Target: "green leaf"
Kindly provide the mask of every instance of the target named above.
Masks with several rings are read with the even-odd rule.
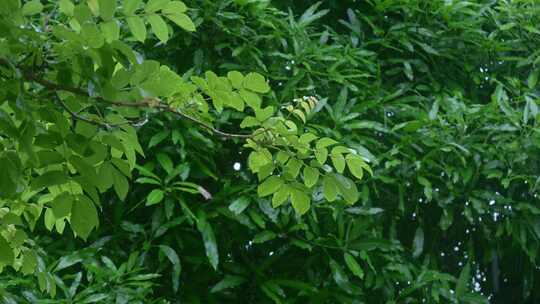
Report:
[[[304,123],[306,123],[306,117],[304,113],[301,110],[295,109],[291,112],[294,114]]]
[[[53,229],[56,221],[56,218],[55,218],[52,210],[50,209],[46,209],[44,216],[44,224],[46,229],[50,231]]]
[[[336,169],[337,172],[342,173],[344,173],[343,172],[345,168],[345,159],[343,155],[341,154],[331,154],[331,159],[335,169]]]
[[[256,118],[258,120],[261,122],[263,122],[267,120],[273,115],[274,111],[274,107],[270,106],[268,106],[262,109],[254,109]]]
[[[290,194],[290,190],[288,186],[284,185],[278,191],[274,193],[272,200],[272,204],[273,208],[276,208],[280,206],[288,199]]]
[[[37,263],[38,263],[36,255],[34,251],[28,251],[24,252],[24,256],[21,268],[21,272],[25,275],[33,274],[35,271],[37,267]]]
[[[323,177],[323,194],[327,201],[331,202],[337,199],[338,189],[337,182],[333,175],[329,174],[328,174]]]
[[[153,13],[164,7],[168,4],[170,0],[149,0],[146,5],[145,8],[145,12],[148,13]]]
[[[171,159],[167,154],[163,153],[158,153],[156,156],[157,159],[162,168],[169,174],[173,171],[174,167],[173,163]]]
[[[459,276],[456,287],[456,295],[459,300],[463,295],[467,294],[466,293],[468,288],[468,283],[470,280],[470,263],[467,263],[464,267]]]
[[[149,206],[154,205],[162,201],[164,197],[164,193],[162,190],[158,189],[154,189],[149,193],[147,197],[146,204],[144,205]]]
[[[87,5],[83,4],[79,4],[75,6],[74,11],[73,13],[75,18],[81,25],[86,23],[89,22],[93,22],[93,17],[92,12]]]
[[[105,40],[103,36],[95,24],[84,24],[81,29],[81,34],[82,38],[86,41],[86,43],[89,47],[97,49],[103,46]]]
[[[176,293],[177,292],[179,287],[179,282],[181,271],[181,264],[178,255],[175,250],[168,246],[164,245],[159,245],[160,250],[169,260],[172,264],[173,266],[173,270],[171,274],[172,276],[172,281],[173,289]]]
[[[256,118],[251,116],[246,116],[242,122],[241,121],[240,127],[243,128],[247,128],[255,126],[259,126],[260,124],[260,123]]]
[[[305,192],[298,190],[292,190],[291,193],[291,203],[293,207],[297,214],[302,215],[306,213],[310,208],[310,198]]]
[[[320,165],[324,165],[327,159],[328,155],[328,150],[324,148],[317,148],[317,149],[315,152],[315,156]]]
[[[99,0],[99,9],[101,18],[105,21],[110,21],[113,17],[114,16],[117,5],[116,0]]]
[[[188,10],[187,9],[186,5],[181,1],[171,1],[165,5],[162,9],[162,13],[166,15],[169,14],[173,14],[171,15],[177,14],[184,13]]]
[[[182,28],[187,31],[192,32],[196,30],[195,25],[192,21],[186,14],[181,13],[179,14],[169,14],[165,16],[170,19],[173,22]]]
[[[240,72],[236,71],[231,71],[227,73],[227,77],[230,81],[233,87],[237,89],[242,89],[243,87],[244,76]]]
[[[260,197],[264,197],[272,194],[279,190],[283,185],[283,181],[280,177],[276,176],[269,176],[271,177],[267,178],[264,182],[259,185],[257,190]]]
[[[432,198],[432,186],[430,181],[425,178],[421,176],[420,176],[417,178],[419,183],[423,186],[424,186],[424,193],[429,202]]]
[[[364,273],[361,267],[356,260],[352,255],[346,252],[345,254],[344,252],[344,259],[346,264],[349,269],[354,275],[360,279],[363,279],[364,275]]]
[[[418,257],[422,254],[424,246],[424,232],[422,228],[418,227],[415,233],[415,235],[413,241],[413,247],[412,245],[413,251],[413,257],[417,258]]]
[[[317,169],[309,166],[305,166],[303,172],[304,182],[306,186],[310,188],[314,186],[317,182],[319,178],[320,171]]]
[[[35,190],[36,189],[40,189],[40,188],[63,184],[67,182],[68,181],[66,176],[64,172],[63,171],[59,171],[53,170],[55,171],[48,171],[44,173],[38,177],[33,179],[31,183],[31,188]]]
[[[241,214],[249,205],[251,201],[249,198],[250,197],[243,196],[239,198],[238,198],[231,203],[228,207],[228,209],[232,212],[237,215]]]
[[[338,191],[348,204],[352,204],[359,200],[359,193],[357,188],[354,182],[346,177],[342,175],[338,174],[334,174],[337,185]]]
[[[226,275],[225,277],[210,289],[210,293],[215,293],[228,289],[236,287],[241,285],[245,282],[248,281],[244,278],[239,276],[233,275]]]
[[[128,182],[125,176],[117,170],[113,168],[112,173],[113,171],[113,179],[114,183],[113,185],[114,189],[120,200],[124,201],[126,197],[128,192],[129,186]]]
[[[260,109],[262,101],[260,96],[252,92],[242,89],[240,89],[239,93],[244,102],[253,109],[256,110]],[[242,84],[243,82],[243,77],[242,79]],[[233,85],[234,87],[234,82]]]
[[[149,22],[154,33],[158,38],[161,42],[165,43],[168,41],[169,37],[169,33],[167,25],[161,16],[157,15],[151,15],[147,17],[148,22]]]
[[[59,11],[64,14],[68,16],[73,16],[75,7],[71,0],[60,0],[59,3]]]
[[[203,238],[204,245],[206,253],[210,263],[214,269],[217,270],[219,262],[219,258],[218,249],[214,233],[211,227],[206,218],[206,213],[202,210],[197,211],[197,227]]]
[[[363,159],[359,156],[354,154],[348,154],[346,157],[346,162],[349,170],[353,176],[360,180],[363,176],[363,172],[362,168],[363,168],[368,165],[362,160]]]
[[[152,137],[149,142],[148,147],[149,148],[153,147],[157,145],[163,141],[168,137],[170,133],[168,130],[164,130],[164,131],[159,132],[152,136]]]
[[[137,16],[132,16],[134,17],[129,17],[126,19],[130,30],[137,41],[144,42],[146,38],[147,34],[146,27],[142,19],[143,18],[141,18]]]
[[[130,16],[134,14],[135,12],[139,7],[142,2],[142,0],[124,0],[123,5],[123,9],[124,13],[126,16]]]
[[[257,73],[250,73],[245,76],[245,77],[243,81],[243,85],[246,89],[259,93],[266,93],[270,91],[270,88],[267,83],[264,77],[261,75]]]
[[[293,179],[297,177],[303,165],[303,162],[295,158],[291,158],[287,163],[285,167],[284,174],[287,178],[291,178]]]
[[[43,5],[42,5],[40,0],[34,0],[27,2],[23,5],[22,9],[22,13],[23,15],[28,16],[40,13],[43,9]]]
[[[114,168],[111,164],[110,162],[104,162],[99,169],[99,180],[98,178],[99,184],[97,186],[100,192],[104,192],[114,185]]]
[[[277,236],[274,232],[266,230],[266,231],[261,232],[254,236],[253,241],[253,243],[258,244],[263,243],[276,238]]]
[[[338,142],[330,138],[326,137],[319,139],[316,144],[316,148],[319,149],[325,148],[332,145],[337,144]]]
[[[0,235],[0,265],[10,265],[12,264],[15,257],[13,251],[8,242],[4,237]]]
[[[53,213],[55,218],[58,219],[69,215],[71,212],[72,207],[73,203],[73,197],[66,193],[63,193],[55,198],[50,204],[51,204]]]
[[[537,70],[532,71],[529,76],[527,80],[527,84],[530,89],[536,88],[535,87],[538,82],[539,75],[540,73],[540,69],[535,69]]]
[[[75,233],[80,237],[85,241],[93,229],[97,227],[99,222],[98,217],[97,211],[92,201],[84,195],[80,195],[77,200],[73,203],[70,220],[71,226]]]
[[[337,285],[341,288],[345,290],[349,291],[350,287],[349,286],[349,279],[347,275],[343,269],[335,260],[331,259],[329,263],[329,265],[331,269],[333,278]]]
[[[113,20],[106,22],[100,24],[100,27],[106,42],[111,44],[111,42],[119,39],[120,32],[120,28],[118,25],[117,21]]]

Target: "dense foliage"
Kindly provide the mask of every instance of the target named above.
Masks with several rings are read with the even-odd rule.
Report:
[[[328,1],[202,0],[197,1],[143,0],[31,1],[0,0],[0,295],[5,303],[533,303],[540,301],[539,269],[540,227],[538,156],[540,148],[538,117],[540,58],[540,4],[533,0],[507,1],[401,0]]]

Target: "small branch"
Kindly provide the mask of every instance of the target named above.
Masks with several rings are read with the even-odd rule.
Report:
[[[108,129],[110,129],[114,126],[108,124],[104,122],[96,121],[82,116],[74,112],[59,98],[55,98],[59,105],[73,117],[71,118],[82,121]]]
[[[194,117],[188,115],[170,107],[166,106],[166,108],[163,108],[164,110],[182,117],[195,123],[200,125],[204,128],[214,133],[224,137],[235,138],[250,138],[254,135],[252,134],[237,134],[225,132],[208,125]]]
[[[192,122],[217,135],[228,138],[238,138],[245,139],[253,137],[255,134],[239,134],[226,132],[213,127],[198,119],[180,111],[180,110],[173,108],[157,99],[144,99],[141,101],[136,102],[124,101],[114,101],[108,100],[100,96],[91,96],[84,90],[80,88],[68,86],[52,82],[48,80],[38,77],[31,71],[21,69],[22,76],[27,80],[35,82],[41,85],[51,91],[64,91],[94,99],[100,102],[115,106],[123,107],[146,108],[153,108],[174,114]],[[102,122],[96,121],[83,117],[72,111],[61,101],[60,104],[73,118],[109,128],[113,126]],[[7,60],[0,58],[0,65],[12,67]]]

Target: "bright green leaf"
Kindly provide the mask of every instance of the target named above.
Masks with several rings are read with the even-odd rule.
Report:
[[[246,89],[259,93],[266,93],[271,90],[270,89],[270,88],[266,82],[265,78],[261,75],[257,73],[250,73],[245,76],[245,77],[243,81],[243,85]]]
[[[161,42],[165,43],[168,41],[169,37],[169,33],[167,25],[161,16],[157,15],[151,15],[147,17],[148,22],[149,22],[154,33],[158,38]]]
[[[158,189],[154,189],[147,195],[146,204],[144,205],[149,206],[154,205],[159,203],[163,200],[164,196],[164,192],[162,190]]]
[[[178,14],[169,14],[165,16],[168,18],[173,22],[182,28],[187,31],[192,32],[196,30],[195,25],[191,19],[185,14],[182,13]]]
[[[83,195],[80,195],[77,200],[73,203],[70,222],[72,228],[77,235],[83,239],[86,240],[92,230],[98,226],[98,214],[93,202],[90,199]]]
[[[136,39],[141,42],[144,42],[146,38],[147,34],[146,26],[145,25],[142,18],[141,18],[137,16],[132,16],[134,17],[129,17],[126,19],[128,24],[128,26],[132,33],[135,38]]]
[[[117,5],[116,0],[99,0],[99,9],[101,18],[105,21],[110,21],[113,17],[114,16]]]
[[[257,189],[258,194],[260,197],[264,197],[272,194],[279,190],[282,186],[283,185],[283,181],[280,177],[276,176],[271,176],[268,178],[262,183],[258,186],[258,191]]]
[[[42,5],[40,0],[33,0],[28,2],[27,2],[23,5],[22,10],[23,15],[27,16],[32,15],[34,15],[40,13],[43,9],[43,5]]]
[[[291,191],[291,203],[293,207],[297,214],[302,215],[306,213],[310,208],[310,197],[304,192],[296,189]]]
[[[319,178],[319,170],[315,168],[307,166],[305,166],[303,172],[304,182],[306,186],[310,188],[314,186],[317,182]]]

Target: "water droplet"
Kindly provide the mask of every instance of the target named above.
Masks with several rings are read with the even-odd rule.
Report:
[[[444,257],[446,255],[444,254],[446,253],[442,252],[440,253],[441,257]]]
[[[490,206],[493,206],[495,204],[495,200],[490,200],[489,203]]]
[[[236,171],[240,171],[241,169],[241,163],[237,162],[235,162],[233,166],[233,169]]]
[[[468,229],[466,229],[465,233],[468,234],[470,233],[470,230]]]
[[[459,251],[459,247],[457,246],[455,246],[454,249],[454,251],[457,251],[455,252]]]
[[[274,255],[274,251],[270,251],[269,254],[269,256],[273,256]]]
[[[284,67],[286,68],[285,69],[288,71],[292,70],[290,69],[292,68],[288,65]]]
[[[420,203],[424,201],[422,200],[424,199],[420,198],[418,200]]]

